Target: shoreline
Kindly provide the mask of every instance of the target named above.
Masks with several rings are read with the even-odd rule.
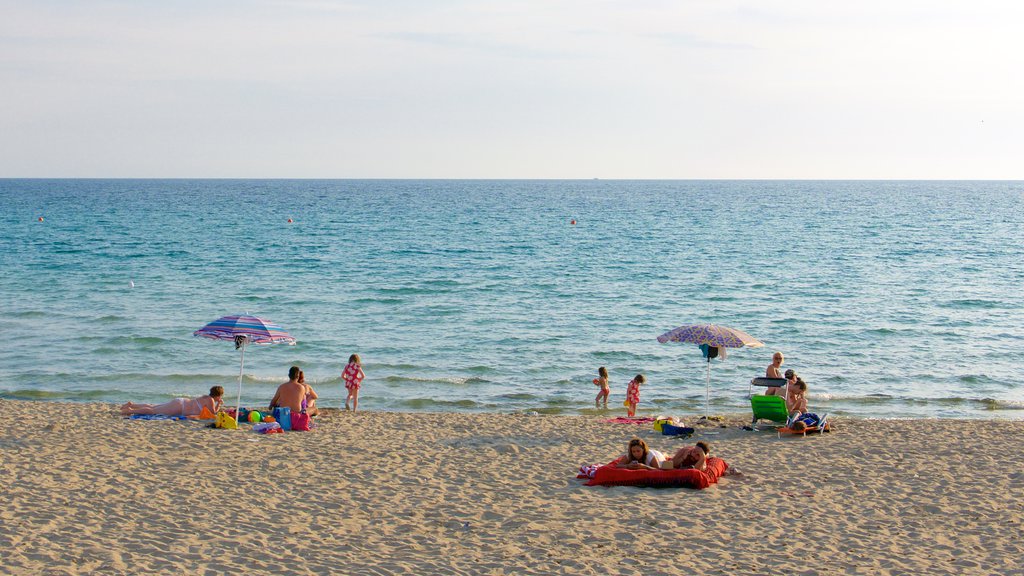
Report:
[[[1022,573],[1017,561],[1024,553],[1024,473],[1014,469],[1024,435],[1024,421],[990,420],[835,418],[831,435],[779,439],[773,431],[741,431],[750,415],[727,415],[724,428],[703,425],[688,441],[658,434],[650,425],[608,424],[602,416],[340,411],[326,408],[313,432],[261,436],[250,431],[207,430],[202,423],[122,420],[114,404],[0,400],[0,464],[8,504],[0,510],[0,548],[10,551],[4,567],[16,574],[167,573],[246,570],[279,573],[631,574],[688,571],[711,574],[815,573],[894,574],[911,572],[945,574]],[[622,453],[634,433],[664,452],[702,438],[743,477],[726,477],[705,490],[587,487],[574,477],[580,465],[605,463]]]
[[[366,410],[372,412],[402,414],[440,414],[550,416],[612,418],[626,415],[626,409],[616,405],[606,410],[593,408],[586,405],[585,401],[573,408],[541,406],[499,410],[469,409],[444,409],[437,407],[426,409],[402,407],[379,407],[361,398],[361,404],[371,404]],[[819,414],[829,414],[833,418],[860,420],[912,420],[919,421],[942,420],[971,422],[1024,421],[1024,410],[1016,408],[1001,408],[962,414],[938,416],[915,413],[903,415],[865,415],[860,411],[843,410],[819,403],[812,406],[812,410]],[[0,395],[0,402],[56,403],[81,406],[90,405],[119,405],[124,402],[113,402],[91,399],[74,399],[59,397],[4,396]],[[699,418],[703,407],[666,407],[658,408],[642,404],[637,411],[637,417],[675,416],[689,421]],[[751,414],[749,409],[737,411],[735,406],[730,406],[728,412],[718,411],[712,413],[713,417],[741,420]],[[142,397],[134,403],[162,403],[176,397],[191,397],[189,393],[148,397]],[[326,398],[326,410],[341,411],[336,407],[341,401],[336,398]],[[226,396],[229,404],[233,405],[233,398],[229,390]],[[243,406],[258,407],[246,402],[243,397]],[[263,401],[267,400],[273,395],[269,393]]]

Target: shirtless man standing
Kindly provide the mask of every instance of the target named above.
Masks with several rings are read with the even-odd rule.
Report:
[[[289,371],[289,380],[279,386],[270,404],[270,408],[281,407],[288,407],[293,414],[299,414],[302,409],[302,403],[306,396],[307,386],[298,382],[300,371],[298,366],[292,366]]]

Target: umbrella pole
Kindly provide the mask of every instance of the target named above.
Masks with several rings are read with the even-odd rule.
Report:
[[[705,415],[705,419],[708,419],[709,415],[709,395],[710,371],[711,361],[710,356],[707,361],[706,391]]]
[[[244,367],[244,355],[246,340],[243,340],[241,347],[241,353],[240,370],[238,382],[238,387],[236,401],[236,412],[235,416],[236,426],[237,426],[239,417],[240,409],[240,398],[242,379]]]

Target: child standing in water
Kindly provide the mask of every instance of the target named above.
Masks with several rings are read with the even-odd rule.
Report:
[[[636,408],[640,400],[640,386],[646,382],[645,376],[642,374],[637,374],[633,380],[631,380],[627,386],[626,397],[626,404],[629,418],[635,416]]]
[[[352,411],[356,411],[358,404],[358,393],[361,386],[361,383],[365,376],[361,368],[361,357],[357,354],[351,354],[348,364],[342,372],[342,377],[345,382],[345,387],[348,392],[345,402],[345,409],[349,411],[349,401],[352,400]]]
[[[604,409],[607,409],[608,397],[610,393],[608,372],[604,366],[598,368],[599,378],[593,380],[594,385],[599,386],[600,390],[595,399],[595,408],[599,408],[601,400],[603,399]]]

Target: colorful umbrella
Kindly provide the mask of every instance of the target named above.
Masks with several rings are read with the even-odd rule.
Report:
[[[241,357],[236,406],[236,424],[239,412],[242,375],[243,376],[245,347],[248,343],[266,345],[280,343],[295,344],[296,340],[278,325],[254,316],[235,315],[222,317],[210,323],[192,334],[196,336],[219,340],[227,340],[234,341],[236,349],[241,349]]]
[[[728,327],[711,324],[699,324],[678,327],[658,337],[658,341],[662,343],[671,342],[691,343],[700,346],[731,348],[752,347],[761,347],[763,344],[745,332]],[[707,360],[705,419],[708,415],[709,405],[710,375],[710,370],[712,354],[705,352]]]

